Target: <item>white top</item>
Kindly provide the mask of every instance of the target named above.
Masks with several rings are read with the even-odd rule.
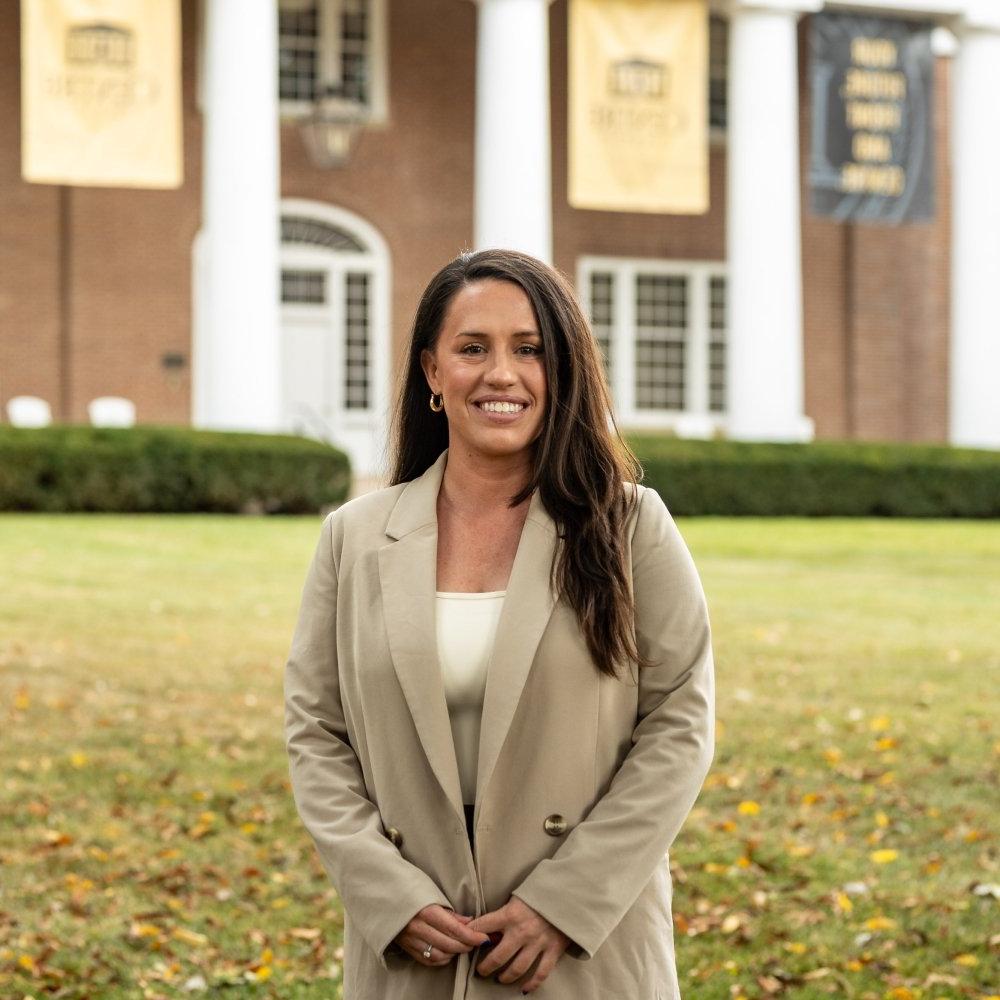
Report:
[[[464,803],[471,805],[475,800],[480,729],[488,666],[506,591],[461,593],[436,591],[436,613],[439,660],[454,742]]]

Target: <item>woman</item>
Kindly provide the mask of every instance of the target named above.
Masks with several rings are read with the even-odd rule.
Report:
[[[714,674],[710,625],[703,589],[686,545],[658,493],[635,483],[642,471],[617,432],[597,344],[567,282],[554,269],[523,253],[492,250],[459,255],[432,279],[418,307],[393,421],[394,469],[389,486],[352,500],[326,518],[308,575],[285,676],[286,739],[296,806],[344,906],[344,1000],[451,1000],[537,993],[553,1000],[675,1000],[680,996],[674,959],[668,850],[697,797],[714,753]]]

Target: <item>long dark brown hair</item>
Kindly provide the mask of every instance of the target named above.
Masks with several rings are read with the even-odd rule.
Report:
[[[534,444],[533,473],[529,482],[508,503],[513,508],[528,499],[536,488],[563,541],[550,572],[550,582],[575,611],[592,657],[599,670],[615,678],[621,662],[634,662],[641,668],[652,664],[638,650],[634,624],[634,601],[628,565],[627,521],[637,501],[634,485],[642,479],[643,469],[618,430],[598,344],[566,278],[560,272],[532,256],[512,250],[493,249],[459,254],[431,279],[418,305],[411,333],[406,366],[400,372],[390,429],[390,485],[408,482],[426,471],[450,443],[445,413],[433,411],[428,404],[429,390],[420,360],[423,349],[434,350],[451,299],[464,286],[483,279],[509,280],[523,289],[531,302],[542,340],[548,398],[543,427]]]

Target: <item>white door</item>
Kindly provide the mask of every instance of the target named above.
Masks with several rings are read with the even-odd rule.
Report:
[[[290,432],[326,441],[347,452],[355,475],[373,475],[384,444],[384,360],[375,349],[378,336],[384,336],[385,319],[379,310],[381,273],[367,254],[338,252],[313,246],[283,245],[281,279],[283,363],[283,426]]]

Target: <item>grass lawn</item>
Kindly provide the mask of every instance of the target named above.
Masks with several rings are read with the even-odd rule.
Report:
[[[319,518],[148,517],[3,515],[0,526],[0,997],[108,998],[213,995],[294,998],[339,997],[342,912],[292,804],[282,737],[282,671],[306,568],[318,534]],[[715,635],[719,744],[707,786],[673,849],[675,937],[684,1000],[843,997],[877,1000],[980,998],[1000,994],[1000,725],[1000,522],[679,518],[707,591]]]

